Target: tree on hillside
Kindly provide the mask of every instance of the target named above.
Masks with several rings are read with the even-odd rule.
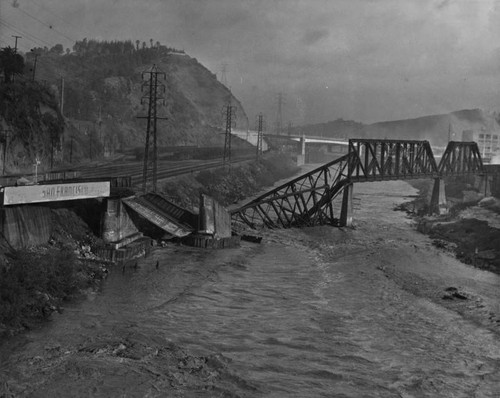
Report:
[[[64,53],[64,49],[62,45],[63,44],[57,44],[51,48],[50,51],[58,55],[62,55]]]
[[[139,50],[140,40],[136,40],[135,44],[136,42],[136,50],[138,51]]]
[[[13,79],[16,74],[22,74],[24,69],[24,60],[22,56],[18,54],[15,50],[10,47],[7,47],[0,50],[0,69],[4,75],[4,83],[10,83]]]

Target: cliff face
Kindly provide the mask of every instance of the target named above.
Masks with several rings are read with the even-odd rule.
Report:
[[[64,123],[56,98],[51,90],[36,83],[25,81],[16,81],[12,83],[0,86],[0,139],[2,150],[2,170],[5,163],[5,171],[18,171],[26,168],[30,169],[37,159],[44,159],[48,165],[57,159],[57,153],[61,146],[61,139],[64,129]],[[4,152],[7,155],[3,158]]]

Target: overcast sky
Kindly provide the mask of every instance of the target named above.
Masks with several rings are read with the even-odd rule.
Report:
[[[152,40],[184,50],[220,77],[224,64],[228,84],[246,109],[252,125],[257,112],[264,112],[269,129],[276,121],[278,93],[283,93],[283,123],[323,122],[340,118],[369,122],[400,119],[476,107],[500,111],[500,0],[61,0],[0,0],[0,46],[13,45],[12,35],[20,35],[19,46],[24,51],[36,46],[60,43],[71,48],[75,40],[82,38]]]

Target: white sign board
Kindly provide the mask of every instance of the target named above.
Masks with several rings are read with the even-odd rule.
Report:
[[[3,192],[4,196],[3,203],[5,205],[26,204],[33,203],[72,200],[96,198],[101,197],[110,197],[110,181],[103,182],[87,182],[75,183],[38,185],[11,187],[4,187]]]

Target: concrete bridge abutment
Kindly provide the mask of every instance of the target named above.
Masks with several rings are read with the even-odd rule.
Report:
[[[343,194],[341,211],[340,216],[340,226],[345,227],[351,227],[353,224],[353,184],[349,183],[344,187]]]
[[[448,212],[448,208],[447,203],[445,191],[445,181],[441,178],[435,178],[432,192],[431,197],[429,211],[430,214],[445,214]]]
[[[490,179],[492,179],[486,174],[482,175],[480,175],[476,177],[476,184],[475,184],[480,194],[485,195],[483,196],[487,197],[492,195],[491,188],[491,183]]]

